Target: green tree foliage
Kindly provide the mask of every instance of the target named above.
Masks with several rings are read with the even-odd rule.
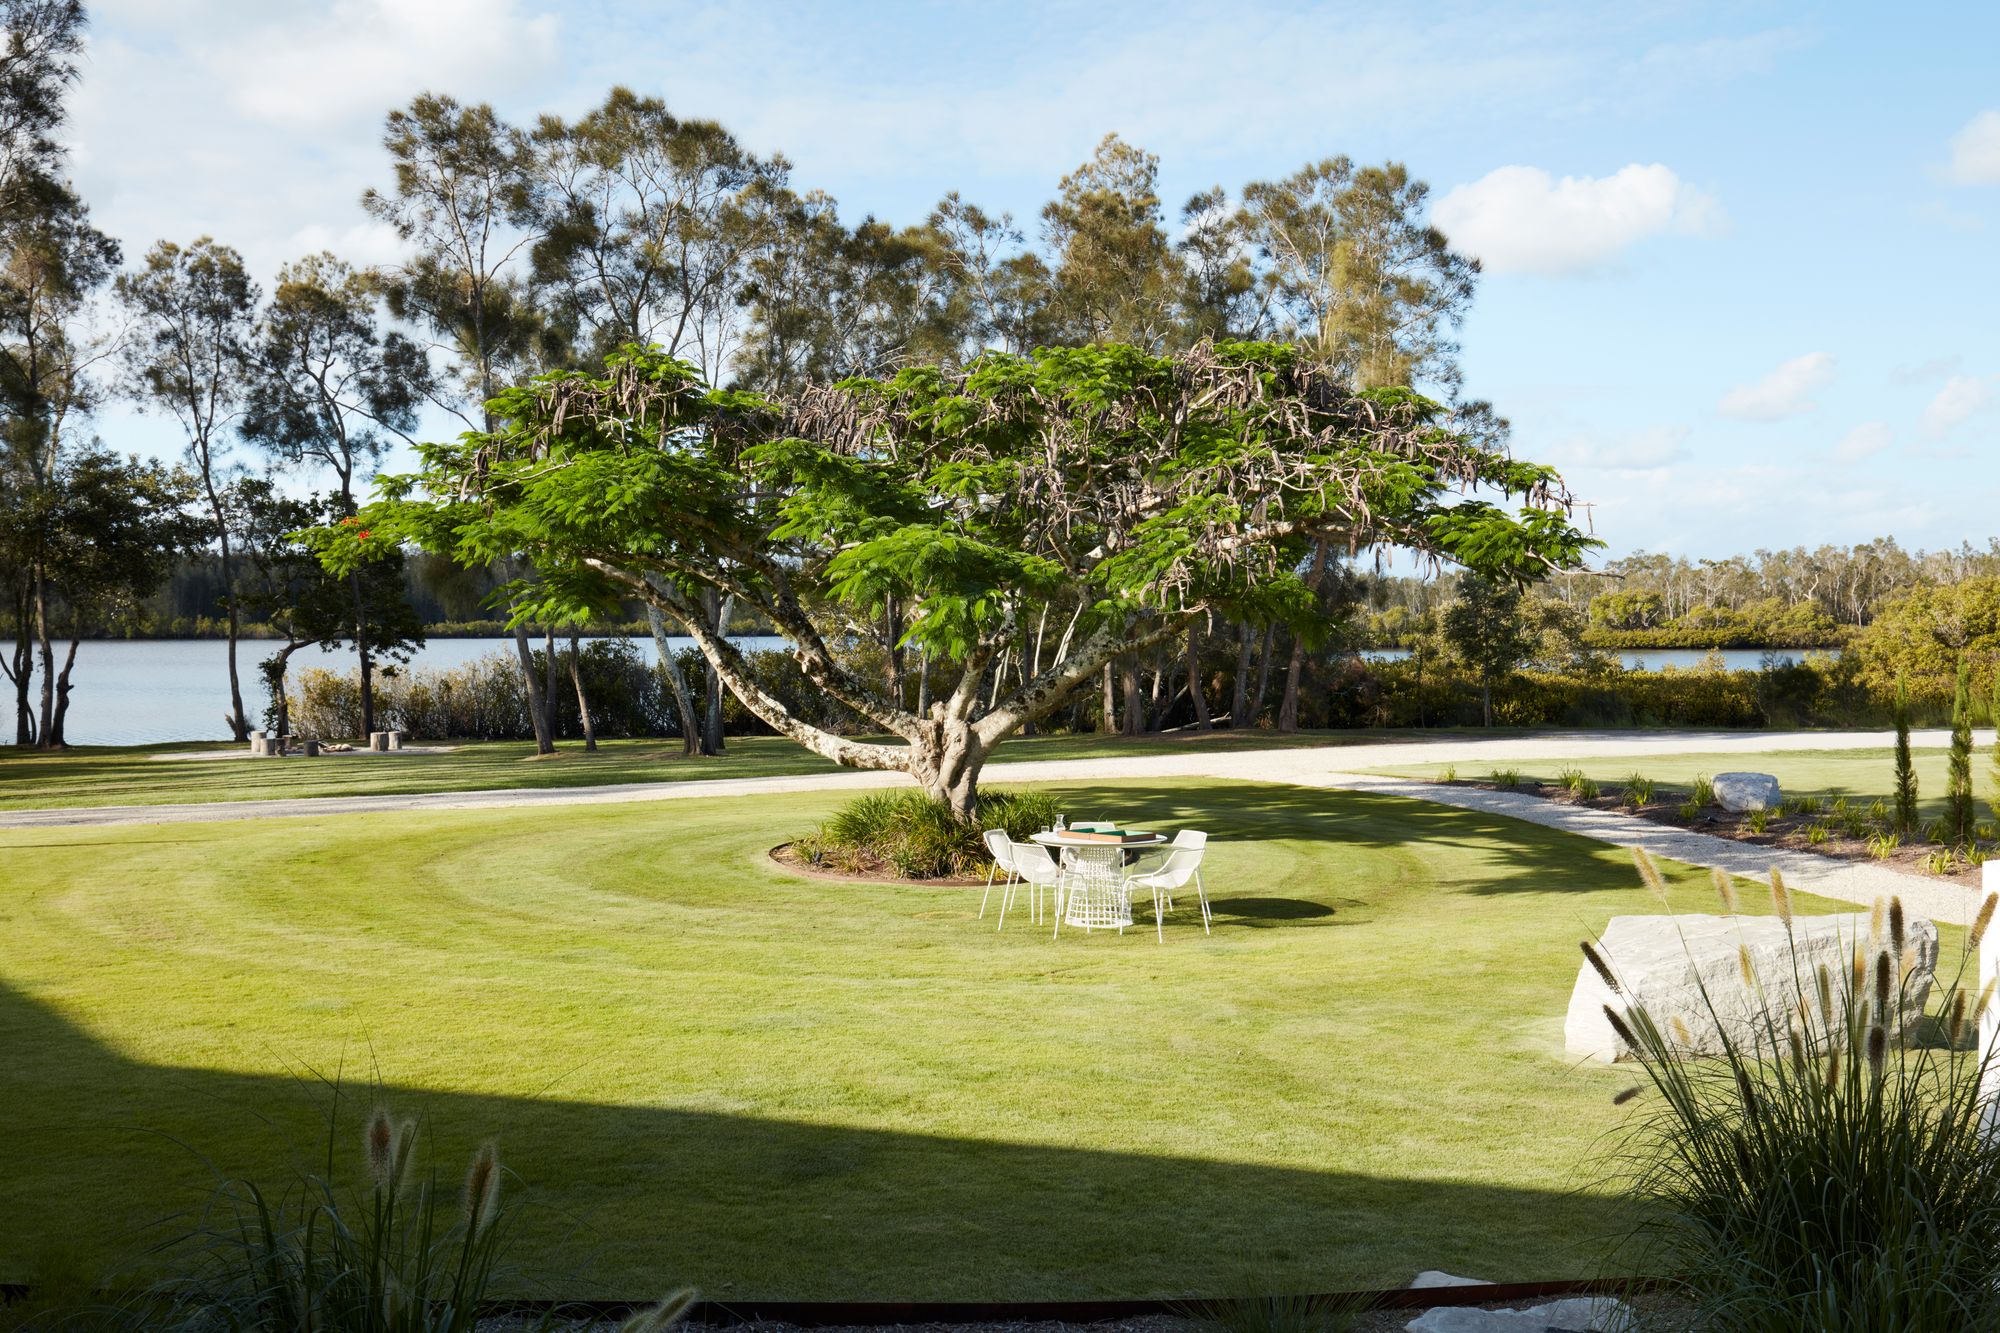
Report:
[[[1456,655],[1474,668],[1481,687],[1483,726],[1492,726],[1492,688],[1495,682],[1519,668],[1529,657],[1535,645],[1522,610],[1522,593],[1517,583],[1479,578],[1461,579],[1456,599],[1442,611],[1439,630]]]
[[[218,543],[224,607],[228,623],[226,660],[230,693],[229,727],[237,741],[247,738],[250,728],[243,704],[236,654],[240,620],[230,516],[225,500],[230,483],[231,422],[241,406],[253,340],[258,292],[237,252],[204,236],[185,248],[163,240],[150,250],[140,271],[119,276],[115,291],[136,325],[125,353],[128,391],[143,405],[172,417],[183,433],[187,459],[206,505],[211,539]]]
[[[1851,649],[1861,665],[1864,679],[1877,688],[1887,688],[1899,680],[1907,680],[1914,695],[1938,702],[1953,697],[1958,670],[1962,662],[1989,672],[2000,660],[2000,576],[1980,576],[1955,583],[1920,586],[1886,606],[1856,638]]]
[[[1971,839],[1974,822],[1974,798],[1972,772],[1973,727],[1969,662],[1961,661],[1956,672],[1947,770],[1946,815],[1954,840],[1963,842]]]
[[[556,374],[500,395],[493,407],[504,428],[423,449],[423,473],[395,481],[362,518],[374,541],[410,540],[476,565],[518,541],[537,570],[518,590],[520,614],[558,621],[640,597],[680,623],[737,696],[772,727],[843,765],[904,770],[967,818],[976,811],[978,771],[992,748],[1026,722],[1046,715],[1120,654],[1184,638],[1189,623],[1210,614],[1301,623],[1313,610],[1299,567],[1315,542],[1404,544],[1502,581],[1528,580],[1576,562],[1595,544],[1569,522],[1568,496],[1556,474],[1454,431],[1451,414],[1405,389],[1354,394],[1288,345],[1225,344],[1165,358],[1121,345],[988,355],[963,374],[923,368],[811,389],[782,404],[702,386],[695,368],[643,349],[613,357],[605,375]],[[719,591],[779,628],[818,687],[906,744],[864,744],[806,725],[750,681],[703,595]],[[925,653],[938,683],[923,713],[846,666],[828,639],[851,616],[875,619],[891,599],[906,610],[901,640]],[[999,668],[1047,607],[1067,629],[1040,668],[1010,687]],[[336,567],[365,554],[369,545],[338,526],[316,538]]]
[[[1911,720],[1907,686],[1899,682],[1896,692],[1893,717],[1895,732],[1894,820],[1897,833],[1904,837],[1913,836],[1918,826],[1918,783],[1911,750]]]
[[[367,278],[330,254],[319,254],[283,268],[260,330],[256,363],[241,427],[244,436],[262,446],[279,466],[323,468],[334,476],[336,502],[344,515],[354,513],[357,485],[395,439],[408,439],[431,381],[423,349],[398,332],[382,330],[376,290]],[[363,731],[373,728],[374,647],[380,637],[370,624],[370,597],[359,562],[349,573],[350,613],[348,641],[355,646],[361,667]]]
[[[1446,236],[1423,220],[1428,188],[1399,163],[1357,168],[1348,158],[1336,157],[1314,162],[1280,181],[1254,183],[1245,188],[1240,230],[1264,258],[1267,295],[1279,318],[1278,333],[1300,342],[1358,386],[1426,383],[1457,386],[1455,330],[1469,306],[1479,270],[1478,262],[1451,250]]]

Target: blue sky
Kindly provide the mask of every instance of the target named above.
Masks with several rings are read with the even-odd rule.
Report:
[[[266,279],[279,262],[327,245],[363,263],[390,257],[395,242],[361,215],[358,194],[387,175],[377,141],[382,111],[427,86],[494,103],[505,116],[581,112],[615,82],[664,95],[678,113],[719,118],[757,149],[791,157],[796,184],[832,192],[846,216],[917,222],[946,189],[1027,219],[1104,133],[1114,130],[1160,155],[1165,198],[1281,174],[1322,155],[1401,159],[1432,185],[1439,221],[1489,268],[1463,336],[1468,388],[1514,420],[1517,453],[1561,465],[1615,555],[1643,548],[1695,556],[1893,535],[1913,546],[1983,544],[2000,532],[2000,337],[1994,317],[2000,291],[2000,7],[1981,5],[1028,4],[559,4],[522,0],[335,0],[330,4],[105,0],[76,111],[78,182],[133,258],[156,238],[213,235],[239,247]],[[115,410],[102,423],[108,443],[168,448],[161,426]]]

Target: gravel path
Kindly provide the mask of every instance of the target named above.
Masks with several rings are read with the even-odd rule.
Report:
[[[1659,856],[1766,881],[1776,865],[1794,888],[1866,906],[1884,894],[1900,894],[1913,911],[1940,921],[1967,922],[1980,897],[1964,888],[1882,867],[1794,851],[1777,850],[1654,823],[1631,816],[1552,802],[1534,796],[1371,775],[1356,770],[1415,764],[1476,764],[1612,756],[1835,750],[1889,747],[1891,732],[1673,732],[1568,731],[1505,739],[1461,738],[1261,751],[1204,751],[1195,742],[1184,752],[1081,760],[998,762],[988,769],[989,782],[1011,784],[1202,777],[1384,793],[1524,820],[1620,846],[1640,846]],[[192,804],[0,811],[0,829],[208,822],[348,814],[613,804],[789,792],[855,790],[905,785],[903,773],[845,771],[821,775],[560,788],[241,801]],[[1916,732],[1912,743],[1925,748],[1944,747],[1949,734],[1941,729]],[[1991,745],[1990,731],[1976,742]]]

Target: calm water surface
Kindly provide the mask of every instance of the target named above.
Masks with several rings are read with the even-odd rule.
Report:
[[[65,734],[75,744],[118,745],[229,739],[225,718],[228,698],[225,643],[219,640],[86,641],[79,649]],[[431,641],[412,661],[412,666],[446,669],[501,651],[513,653],[511,638],[442,638]],[[247,711],[257,720],[266,702],[255,664],[275,646],[247,639],[239,645],[239,666]],[[1693,666],[1705,655],[1695,650],[1653,650],[1622,654],[1627,667]],[[293,658],[294,671],[314,665],[345,671],[355,664],[352,650],[305,649]],[[1720,654],[1729,669],[1757,669],[1767,654],[1759,650],[1726,650]],[[782,647],[781,638],[747,636],[737,641],[746,651]],[[1387,649],[1363,654],[1372,659],[1392,660],[1407,656],[1407,650]],[[649,663],[657,657],[651,638],[632,640]],[[670,641],[678,650],[690,641],[676,637]]]
[[[127,745],[229,738],[226,642],[221,640],[115,640],[83,642],[78,650],[65,733],[72,745]],[[499,651],[514,653],[512,638],[439,638],[413,656],[410,666],[448,669]],[[238,644],[238,666],[246,711],[256,726],[267,701],[256,663],[279,646],[273,642],[245,639]],[[356,664],[352,649],[331,651],[309,648],[293,655],[293,672],[315,666],[348,671]],[[742,637],[736,643],[747,651],[779,647],[784,641],[773,637]],[[658,655],[650,637],[631,640],[648,663]],[[674,636],[668,642],[678,650],[692,641]],[[5,740],[12,738],[12,715],[7,716]],[[0,650],[11,651],[11,644],[0,640]],[[0,701],[11,707],[11,691]]]

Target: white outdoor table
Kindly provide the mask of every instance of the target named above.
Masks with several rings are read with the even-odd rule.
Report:
[[[1149,834],[1145,839],[1115,843],[1079,836],[1075,833],[1050,831],[1031,834],[1031,840],[1049,848],[1071,853],[1074,863],[1068,870],[1061,923],[1089,930],[1100,927],[1123,929],[1132,924],[1131,902],[1124,884],[1124,852],[1161,847],[1170,841],[1163,834]]]

